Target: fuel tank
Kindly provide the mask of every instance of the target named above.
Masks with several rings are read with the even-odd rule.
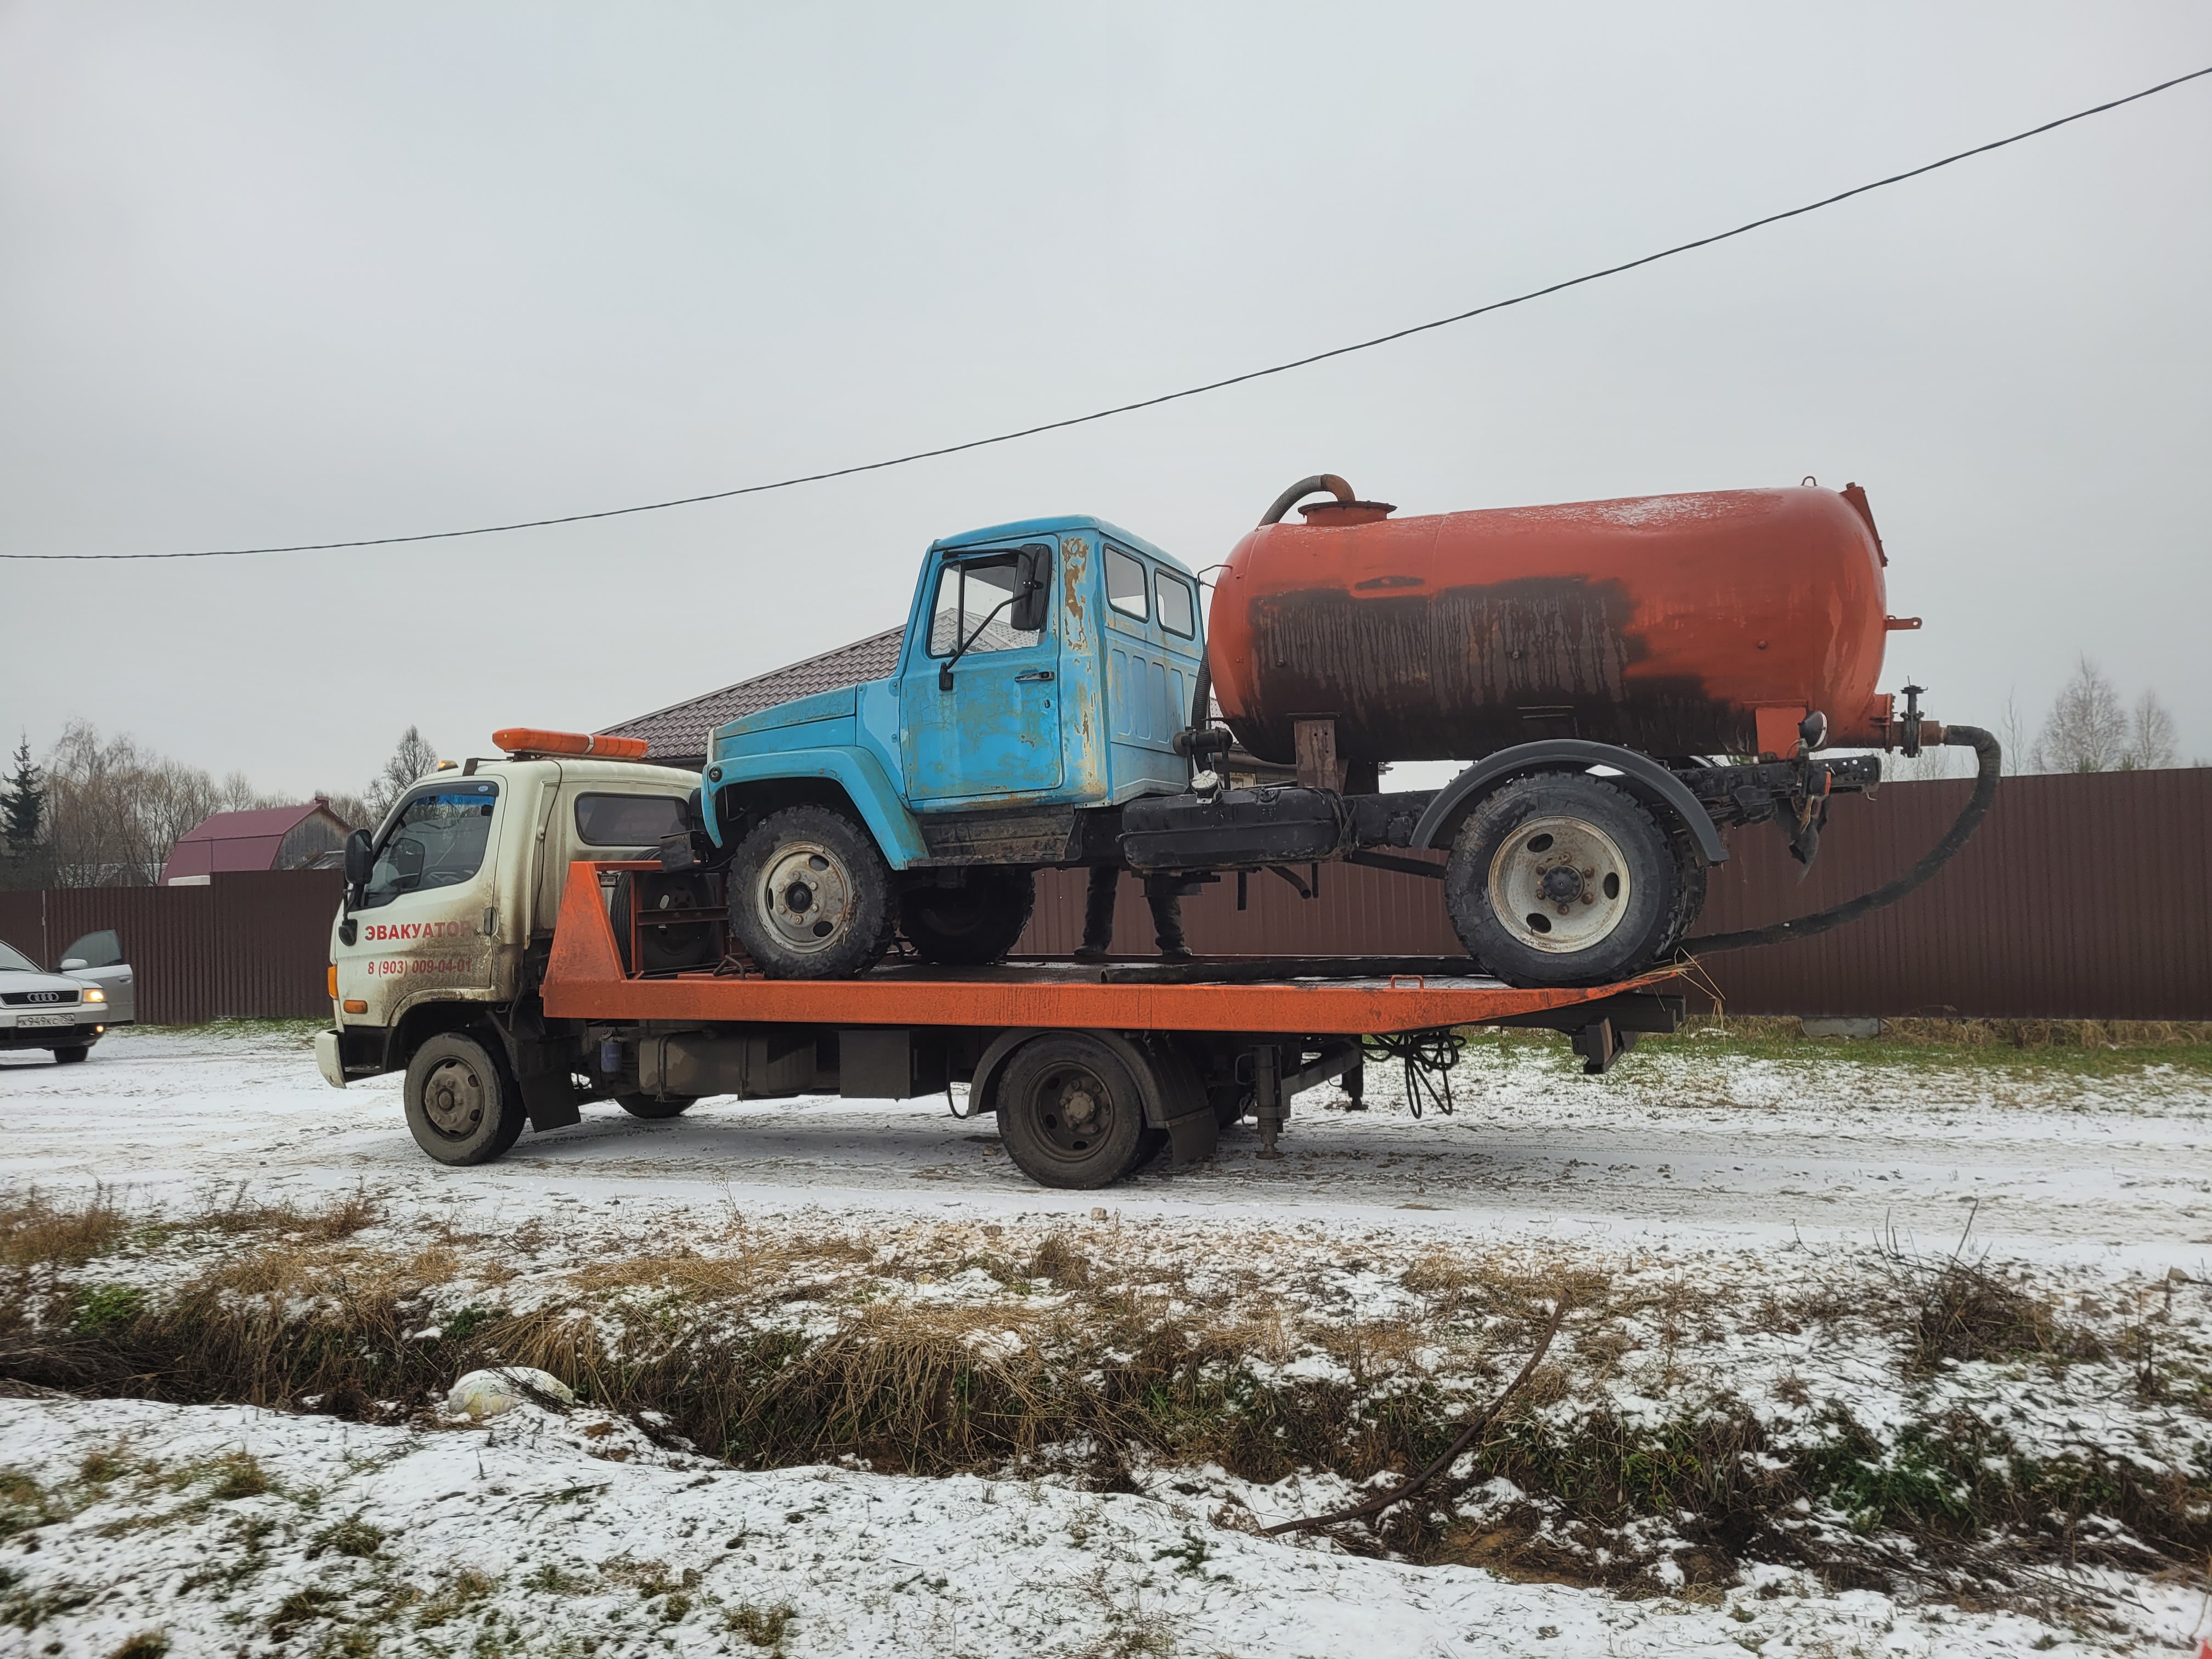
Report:
[[[1876,694],[1886,639],[1884,556],[1863,490],[1808,487],[1715,492],[1397,518],[1382,504],[1341,500],[1305,508],[1305,524],[1265,523],[1239,542],[1222,573],[1211,605],[1207,658],[1224,721],[1248,750],[1268,761],[1292,762],[1297,719],[1334,717],[1337,754],[1351,760],[1466,759],[1541,737],[1574,736],[1665,756],[1778,751],[1807,710],[1827,715],[1831,744],[1880,742],[1890,702]]]

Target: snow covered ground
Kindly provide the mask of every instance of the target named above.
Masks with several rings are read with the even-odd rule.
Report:
[[[1276,1314],[1275,1374],[1342,1376],[1344,1343],[1423,1305],[1422,1264],[1449,1260],[1603,1278],[1611,1338],[1563,1347],[1549,1411],[1677,1411],[1685,1401],[1741,1400],[1779,1449],[1820,1433],[1816,1401],[1841,1399],[1871,1431],[1970,1411],[2038,1455],[2082,1445],[2164,1468],[2212,1458],[2202,1402],[2132,1395],[2124,1344],[2146,1330],[2197,1373],[2212,1337],[2212,1093],[2203,1072],[2157,1060],[2094,1073],[1642,1051],[1593,1080],[1556,1048],[1514,1044],[1469,1054],[1454,1116],[1413,1119],[1379,1070],[1358,1115],[1332,1089],[1299,1098],[1281,1163],[1261,1163],[1248,1134],[1197,1170],[1153,1170],[1104,1194],[1045,1193],[1010,1166],[988,1121],[954,1121],[943,1102],[708,1103],[674,1123],[640,1123],[607,1107],[477,1171],[433,1166],[407,1137],[394,1080],[327,1090],[296,1031],[117,1032],[79,1067],[0,1056],[0,1185],[189,1212],[236,1192],[304,1206],[365,1188],[385,1218],[355,1242],[392,1249],[412,1233],[477,1240],[422,1306],[433,1326],[495,1290],[508,1311],[576,1294],[577,1267],[684,1244],[834,1235],[902,1265],[810,1266],[804,1293],[763,1281],[749,1318],[833,1322],[854,1303],[960,1306],[1001,1324],[1009,1352],[1042,1340],[1054,1286],[1003,1270],[932,1276],[915,1261],[1027,1253],[1053,1236],[1159,1279],[1174,1303],[1254,1329]],[[735,1472],[586,1406],[562,1416],[529,1407],[480,1428],[31,1394],[0,1404],[0,1651],[107,1656],[156,1632],[174,1652],[1166,1654],[2187,1652],[2212,1626],[2203,1573],[2075,1575],[2099,1613],[2049,1625],[2021,1608],[1830,1588],[1796,1568],[1752,1567],[1741,1583],[1644,1599],[1255,1536],[1252,1528],[1344,1498],[1334,1476],[1260,1486],[1208,1468],[1138,1468],[1133,1493],[1087,1492],[1066,1471],[1030,1479],[920,1478],[842,1467]],[[1951,1252],[1971,1221],[1971,1249],[2106,1339],[2110,1358],[2057,1370],[1978,1363],[1906,1378],[1875,1304],[1904,1271]],[[154,1285],[205,1266],[207,1242],[142,1251],[131,1279]],[[1452,1376],[1452,1357],[1418,1350],[1393,1362],[1405,1376]]]

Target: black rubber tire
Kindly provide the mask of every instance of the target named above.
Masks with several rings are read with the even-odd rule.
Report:
[[[436,1162],[456,1166],[479,1165],[496,1159],[514,1145],[527,1121],[520,1086],[496,1044],[461,1032],[435,1035],[418,1048],[407,1067],[402,1096],[407,1124],[418,1146]]]
[[[726,873],[731,933],[765,976],[779,979],[832,979],[858,976],[870,970],[890,949],[897,919],[892,874],[866,828],[834,807],[808,805],[783,809],[763,818],[741,842]],[[808,886],[806,908],[795,910],[782,901],[799,886]],[[811,937],[801,933],[802,927],[825,930]],[[812,924],[803,921],[809,911],[819,912]],[[771,880],[781,882],[781,892],[769,891]],[[821,896],[826,889],[836,896],[834,902]]]
[[[1672,957],[1699,917],[1707,896],[1710,868],[1687,826],[1678,826],[1669,839],[1680,879],[1676,904],[1658,943],[1656,957],[1661,961]]]
[[[716,924],[707,921],[678,926],[647,927],[641,931],[641,971],[649,974],[714,968],[721,957]],[[703,871],[655,877],[653,908],[708,908],[714,903],[712,880]],[[610,900],[610,920],[624,973],[639,971],[630,961],[631,910],[637,892],[636,872],[619,872]]]
[[[1136,1079],[1119,1052],[1101,1040],[1079,1031],[1043,1034],[1022,1045],[1006,1061],[994,1089],[1000,1137],[1016,1164],[1042,1187],[1087,1190],[1113,1184],[1135,1166],[1143,1152],[1146,1129],[1142,1097]],[[1065,1109],[1071,1095],[1087,1096],[1090,1104],[1085,1122],[1073,1121]]]
[[[673,1096],[660,1099],[641,1092],[617,1094],[612,1097],[630,1116],[647,1121],[665,1121],[679,1115],[697,1102],[697,1097]]]
[[[1668,933],[1686,926],[1685,875],[1668,834],[1641,802],[1603,778],[1588,774],[1551,774],[1509,781],[1482,799],[1462,824],[1452,845],[1444,882],[1447,908],[1461,941],[1490,973],[1510,985],[1529,987],[1602,985],[1626,979],[1650,966],[1671,947]],[[1552,843],[1540,834],[1519,848],[1516,837],[1540,821],[1575,824],[1599,832],[1619,853],[1622,868],[1604,872],[1583,891],[1591,893],[1595,917],[1611,925],[1585,945],[1541,948],[1528,942],[1538,921],[1551,925],[1549,901],[1524,921],[1501,917],[1492,898],[1492,867],[1510,868],[1500,856],[1537,868]],[[1614,877],[1626,877],[1626,899],[1597,891],[1598,885]],[[1585,919],[1579,908],[1555,913]]]
[[[940,888],[927,873],[902,890],[899,903],[899,929],[925,961],[942,965],[982,966],[1002,961],[1027,927],[1034,908],[1036,891],[1034,872],[1024,868],[981,866],[968,870],[963,887]]]
[[[54,1048],[52,1052],[57,1065],[67,1065],[82,1062],[88,1058],[91,1044],[65,1046]]]

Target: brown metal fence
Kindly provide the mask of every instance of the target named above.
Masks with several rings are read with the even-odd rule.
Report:
[[[1930,884],[1890,909],[1814,939],[1715,957],[1702,965],[1733,1012],[1749,1013],[2198,1020],[2212,1018],[2212,769],[2008,779],[1978,836]],[[218,874],[210,886],[0,892],[0,936],[46,966],[81,933],[115,927],[136,969],[140,1019],[183,1024],[220,1017],[315,1017],[327,1012],[324,968],[342,878],[331,871]],[[1876,799],[1839,798],[1817,863],[1802,882],[1779,831],[1765,827],[1735,833],[1730,862],[1715,871],[1701,932],[1734,931],[1826,908],[1889,880],[1940,838],[1968,794],[1965,781],[1887,784]],[[1248,908],[1239,912],[1233,875],[1184,903],[1192,947],[1212,954],[1457,954],[1437,882],[1385,872],[1330,864],[1313,900],[1265,872],[1247,878]],[[1020,951],[1061,955],[1079,943],[1085,878],[1082,872],[1046,872]],[[1154,947],[1139,884],[1123,878],[1117,949],[1148,954]]]
[[[146,1024],[191,1024],[219,1018],[319,1017],[330,1013],[325,980],[329,932],[343,882],[335,871],[218,873],[204,886],[60,889],[42,892],[0,892],[0,937],[49,968],[72,941],[88,933],[112,927],[134,969],[137,1019]]]
[[[1732,1012],[1748,1013],[2200,1020],[2212,1018],[2212,769],[2008,778],[1975,840],[1927,886],[1889,909],[1814,939],[1714,957],[1702,966]],[[1715,870],[1701,933],[1732,932],[1824,908],[1891,880],[1938,840],[1971,792],[1970,783],[1948,781],[1887,784],[1875,799],[1838,798],[1814,867],[1803,881],[1779,831],[1765,826],[1734,833],[1729,863]],[[1233,877],[1184,902],[1190,945],[1200,952],[1413,955],[1458,953],[1436,882],[1356,866],[1323,866],[1320,897],[1308,901],[1272,874],[1249,878],[1247,909],[1237,911]],[[1036,918],[1020,949],[1063,953],[1079,941],[1085,876],[1063,871],[1042,877]],[[1124,878],[1116,950],[1149,953],[1154,947],[1139,884]]]

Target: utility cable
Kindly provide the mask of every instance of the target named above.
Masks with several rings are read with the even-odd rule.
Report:
[[[886,459],[716,491],[623,507],[453,530],[318,543],[155,553],[82,554],[0,552],[0,559],[104,562],[242,556],[404,544],[495,534],[627,516],[775,491],[920,462],[1079,426],[1200,396],[1441,329],[1705,247],[1893,185],[2142,100],[2212,74],[2211,65],[1916,167],[1644,256],[1420,324],[1218,380],[1084,414]]]

